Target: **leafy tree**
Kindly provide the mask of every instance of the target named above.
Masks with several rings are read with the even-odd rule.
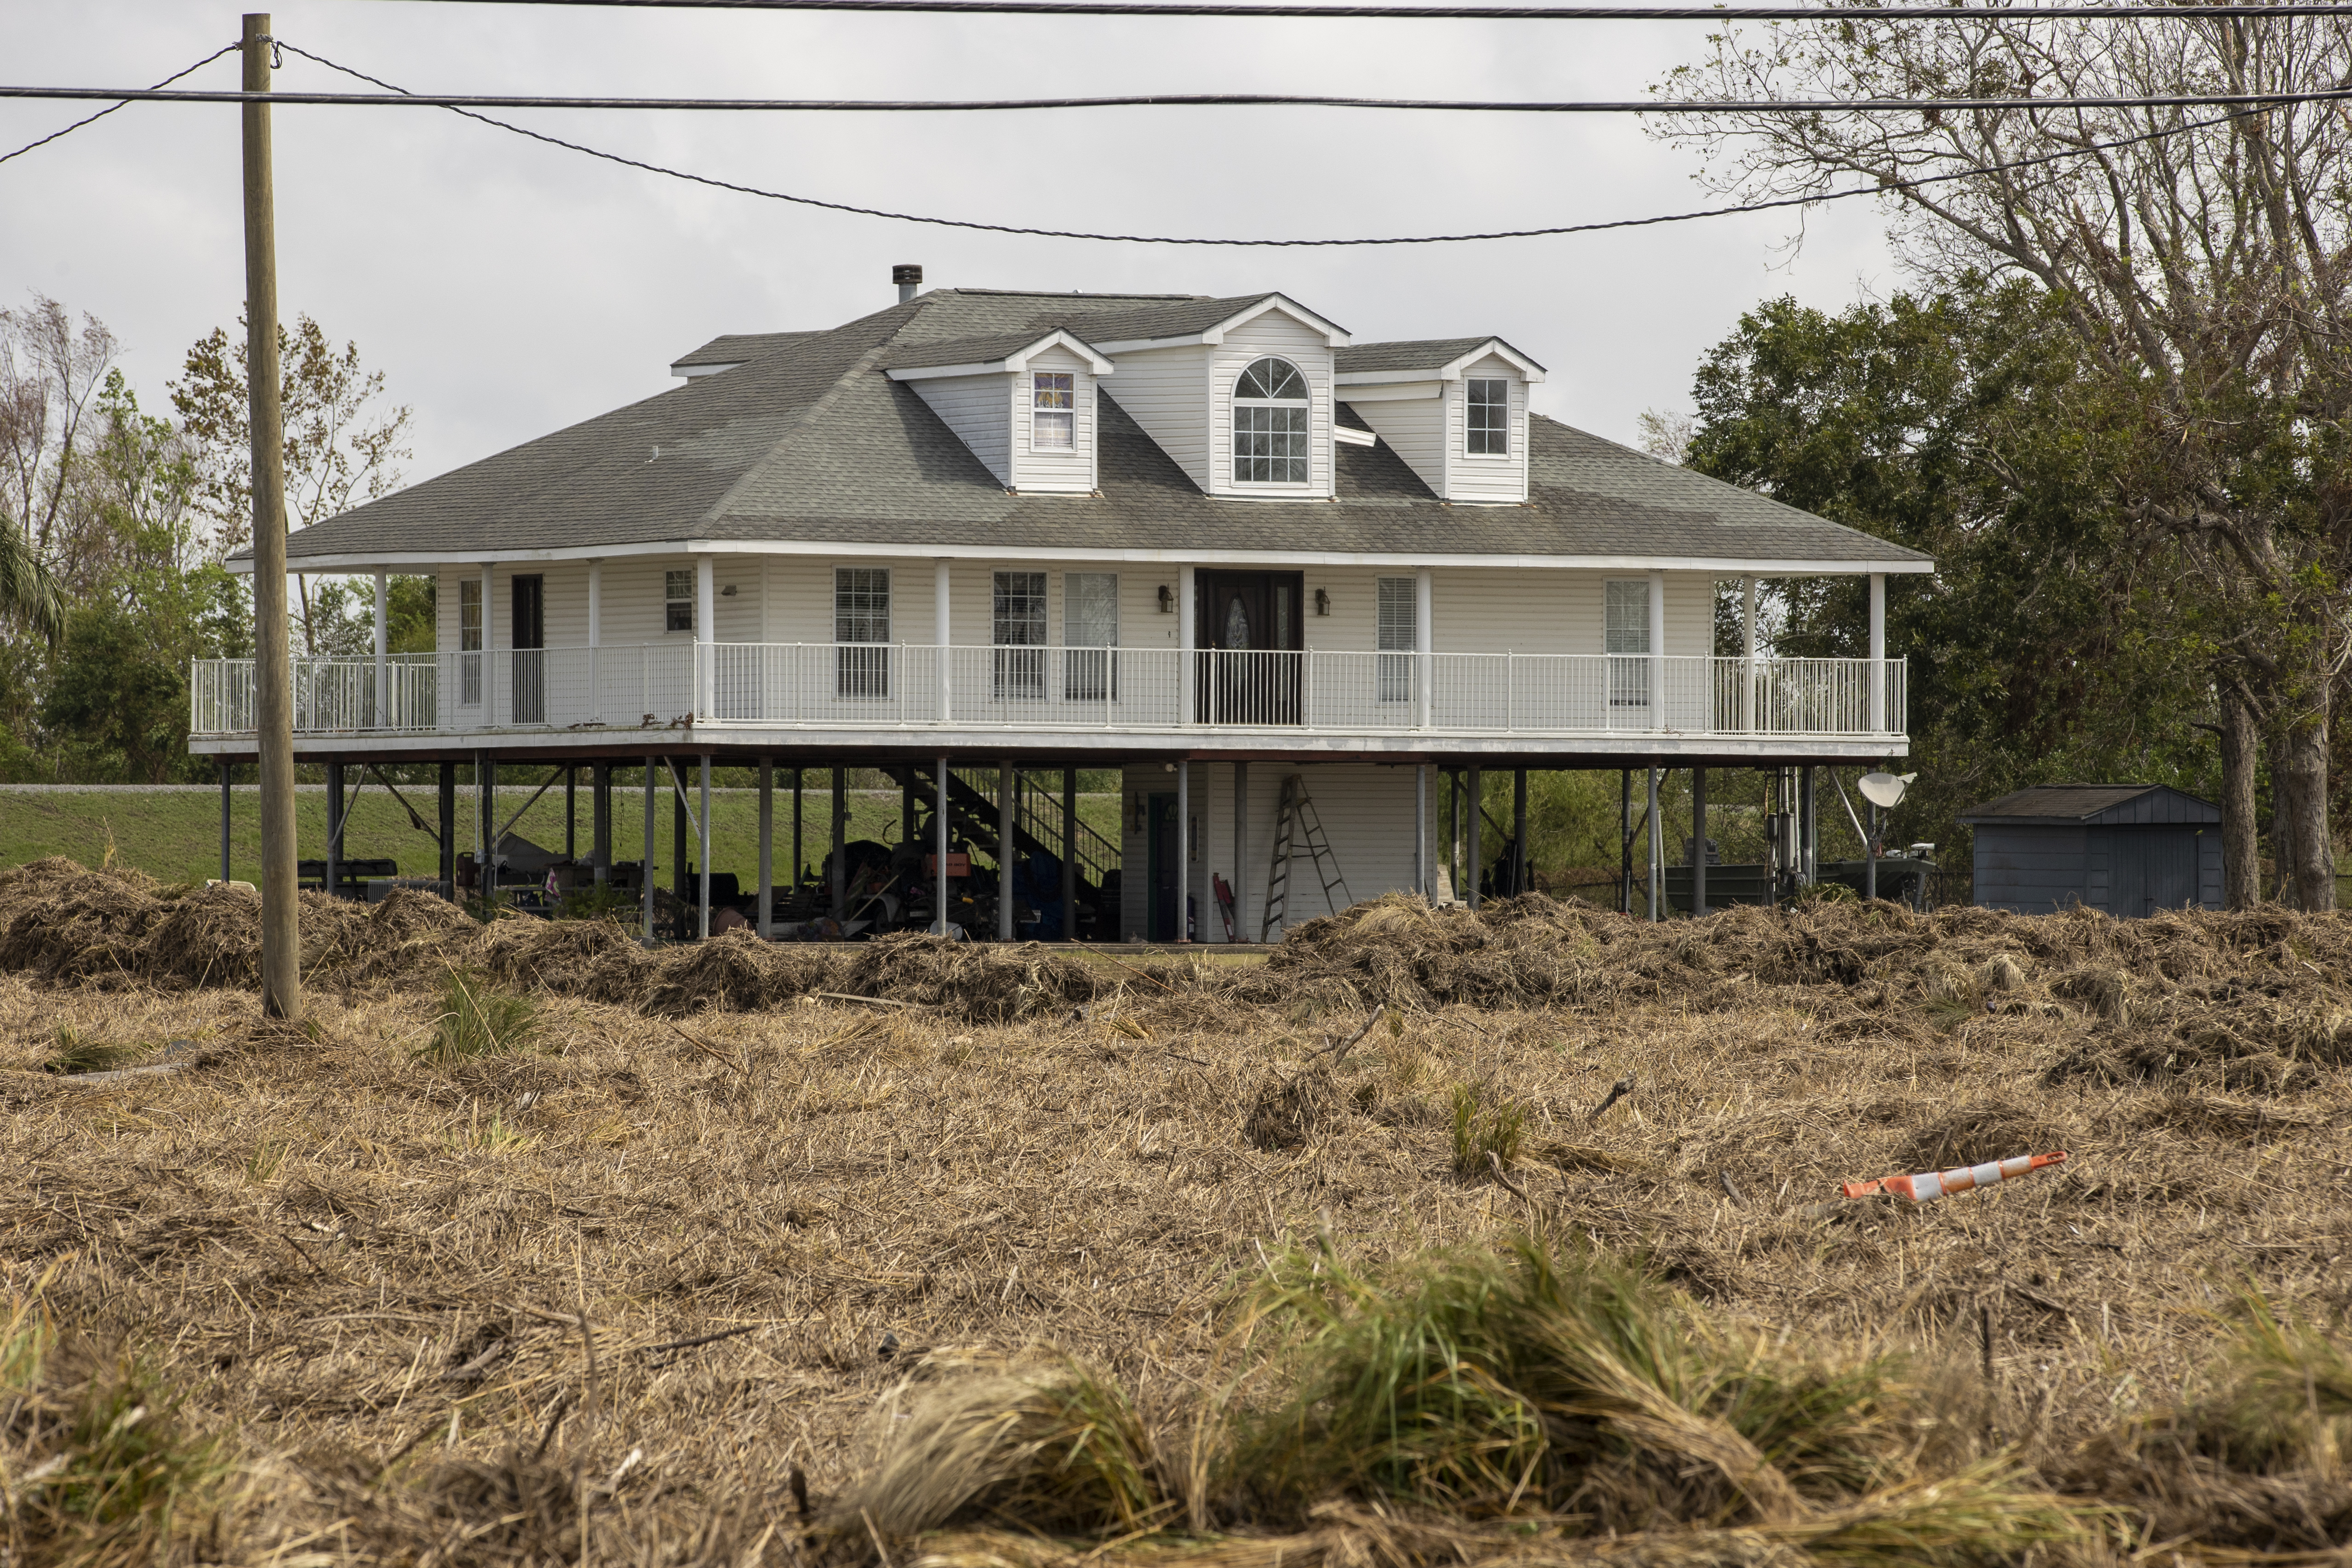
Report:
[[[73,554],[78,511],[70,503],[89,405],[116,353],[115,340],[102,324],[85,315],[79,331],[64,305],[38,294],[27,307],[0,310],[0,621],[12,622],[51,642],[63,631],[67,589],[59,581],[60,559]]]
[[[297,531],[400,486],[412,412],[406,405],[384,406],[383,373],[364,369],[355,342],[336,350],[316,321],[301,314],[291,332],[278,326],[288,527]],[[217,547],[225,553],[250,542],[251,524],[249,397],[246,334],[242,315],[236,336],[217,328],[189,349],[181,379],[170,384],[173,404],[195,454],[197,504],[215,527]],[[304,648],[313,654],[339,651],[334,639],[351,619],[347,589],[333,601],[340,616],[322,610],[307,575],[296,576]]]
[[[2172,591],[2181,568],[2171,552],[2134,549],[2132,521],[2116,500],[2117,468],[2130,462],[2130,437],[2084,389],[2092,378],[2072,337],[2051,325],[2059,303],[2024,279],[1996,286],[1972,277],[1952,294],[1861,305],[1834,316],[1780,299],[1752,310],[1700,366],[1688,462],[1696,468],[1937,557],[1936,576],[1889,579],[1889,641],[1908,654],[1910,724],[1920,782],[1897,812],[1891,836],[1962,846],[1955,816],[1969,803],[2031,783],[2106,776],[2147,777],[2210,794],[2218,779],[2210,740],[2218,706]],[[1853,579],[1796,579],[1772,584],[1768,622],[1773,652],[1796,657],[1859,656],[1866,650],[1866,584]],[[1718,637],[1737,638],[1727,603]]]
[[[1915,111],[1722,110],[1666,132],[1717,156],[1712,183],[1748,197],[1814,194],[1856,180],[1883,192],[1899,254],[1927,287],[1950,290],[1978,274],[2032,279],[2049,305],[2042,319],[2078,356],[2059,418],[2113,441],[2105,475],[2123,531],[2105,536],[2128,559],[2161,554],[2175,570],[2164,658],[2201,663],[2217,702],[2230,903],[2252,901],[2257,761],[2267,749],[2279,800],[2273,822],[2295,901],[2313,910],[2335,904],[2326,769],[2333,690],[2343,658],[2352,497],[2343,479],[2352,418],[2352,121],[2324,97],[2352,77],[2352,30],[2338,18],[2197,17],[2150,21],[2016,16],[1900,24],[1839,11],[1827,19],[1713,35],[1706,59],[1675,72],[1668,91],[1679,102],[2069,96],[2105,106]],[[2181,96],[2218,92],[2275,100],[2251,110],[2182,103]]]
[[[73,739],[98,754],[92,759],[145,783],[165,783],[185,751],[188,708],[184,665],[155,648],[140,617],[116,605],[103,603],[80,606],[71,613],[58,658],[51,668],[39,711],[44,727]]]

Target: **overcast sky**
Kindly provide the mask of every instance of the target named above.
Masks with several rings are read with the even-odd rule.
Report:
[[[1627,442],[1643,408],[1684,409],[1697,358],[1759,300],[1785,293],[1832,309],[1899,284],[1867,202],[1816,210],[1794,263],[1779,249],[1793,220],[1780,213],[1565,238],[1343,250],[1255,251],[1019,238],[840,215],[695,186],[544,146],[437,110],[277,110],[280,305],[352,340],[415,415],[414,480],[668,387],[667,362],[715,333],[827,327],[891,302],[890,265],[921,262],[929,286],[1230,294],[1277,288],[1344,325],[1360,341],[1497,332],[1550,367],[1537,409]],[[723,178],[898,211],[1044,226],[1221,237],[1412,234],[1589,221],[1706,205],[1692,156],[1647,139],[1634,119],[1230,109],[924,116],[512,112],[551,133]],[[1685,23],[1330,22],[718,14],[365,0],[284,3],[273,26],[284,39],[412,89],[652,95],[942,98],[1235,90],[1488,99],[1634,98],[1703,46],[1704,26]],[[123,367],[152,408],[194,339],[235,320],[243,296],[236,114],[228,107],[138,104],[0,168],[0,303],[44,292],[105,321],[126,344]],[[236,37],[239,10],[203,0],[0,0],[8,83],[146,86]],[[0,101],[0,153],[80,117],[85,105]],[[289,56],[281,87],[355,85]],[[189,85],[236,86],[233,56],[202,70]]]

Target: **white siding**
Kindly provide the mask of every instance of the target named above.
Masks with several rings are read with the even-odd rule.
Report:
[[[1030,358],[1029,371],[1013,379],[1013,435],[1010,473],[1012,489],[1053,493],[1086,493],[1095,489],[1095,411],[1096,382],[1087,361],[1066,348],[1056,346]],[[1034,405],[1033,373],[1072,374],[1076,416],[1073,447],[1068,450],[1037,450],[1030,441]]]
[[[778,555],[767,566],[767,605],[764,619],[764,640],[775,643],[825,644],[835,640],[835,569],[842,567],[879,567],[890,572],[890,643],[925,645],[933,642],[934,567],[932,561],[883,560],[852,556]],[[973,567],[959,563],[958,579],[970,575]]]
[[[1223,876],[1235,890],[1240,939],[1257,941],[1265,906],[1283,779],[1299,773],[1323,826],[1347,899],[1360,901],[1414,887],[1414,769],[1359,763],[1295,764],[1261,761],[1248,765],[1244,858],[1236,868],[1234,827],[1234,763],[1218,761],[1192,763],[1190,805],[1196,837],[1187,878],[1202,942],[1222,942],[1225,932],[1213,896],[1212,876]],[[1122,937],[1148,935],[1149,859],[1147,830],[1137,828],[1138,806],[1151,794],[1175,794],[1178,778],[1158,763],[1128,765],[1122,782]],[[1330,912],[1311,859],[1301,846],[1289,871],[1285,919],[1290,925]],[[1330,900],[1340,903],[1344,895],[1335,889]]]
[[[1190,345],[1125,353],[1117,357],[1117,372],[1104,390],[1203,491],[1211,489],[1207,362],[1212,351],[1205,346]]]
[[[1277,310],[1262,316],[1228,335],[1224,342],[1211,350],[1206,366],[1209,420],[1210,490],[1224,496],[1292,500],[1329,496],[1332,484],[1331,432],[1334,356],[1320,330],[1309,327]],[[1309,477],[1307,486],[1236,485],[1232,478],[1232,402],[1235,381],[1251,362],[1270,353],[1293,362],[1309,384]]]
[[[1490,354],[1465,370],[1465,379],[1446,383],[1445,395],[1448,489],[1442,492],[1448,500],[1470,503],[1517,504],[1527,500],[1527,386],[1515,367],[1499,356]],[[1467,377],[1507,379],[1510,387],[1508,455],[1500,458],[1467,452]]]
[[[1366,398],[1350,405],[1439,497],[1446,495],[1445,407],[1442,384],[1434,382],[1412,387],[1419,395],[1409,398],[1389,399]],[[1340,388],[1340,401],[1349,401],[1346,388]]]
[[[908,384],[1003,484],[1013,484],[1010,436],[1017,392],[1026,382],[1000,372],[987,374],[924,379]]]

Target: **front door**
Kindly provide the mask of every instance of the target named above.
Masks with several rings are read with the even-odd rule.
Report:
[[[1197,617],[1195,632],[1200,667],[1196,672],[1196,720],[1212,724],[1296,724],[1300,722],[1303,666],[1302,573],[1201,571],[1196,574]]]
[[[512,577],[512,722],[520,726],[546,723],[543,576],[535,574]]]

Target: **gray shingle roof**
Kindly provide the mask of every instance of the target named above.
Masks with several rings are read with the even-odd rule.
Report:
[[[1487,343],[1504,342],[1491,334],[1478,337],[1354,344],[1336,350],[1336,369],[1342,374],[1353,374],[1437,369]],[[1512,345],[1512,352],[1535,362]]]
[[[673,369],[737,364],[793,342],[818,335],[811,331],[759,334],[722,334],[671,363]]]
[[[1444,506],[1387,446],[1338,446],[1339,500],[1288,503],[1216,500],[1204,494],[1118,405],[1114,382],[1101,394],[1098,496],[1010,495],[912,389],[878,373],[892,353],[1010,335],[1029,342],[1055,324],[1094,342],[1202,330],[1255,299],[1207,300],[938,290],[823,332],[723,337],[705,349],[750,354],[734,372],[702,378],[413,486],[293,535],[290,562],[385,556],[466,561],[506,551],[582,550],[698,540],[810,542],[856,547],[1275,552],[1925,563],[1918,554],[1538,416],[1530,420],[1531,501],[1519,507]]]
[[[1027,348],[1057,330],[1066,331],[1085,342],[1084,333],[1058,323],[1033,330],[973,338],[955,339],[922,343],[894,343],[880,354],[877,362],[878,368],[888,369],[992,363]]]
[[[2034,822],[2046,824],[2111,823],[2219,824],[2221,816],[2219,806],[2166,785],[2137,784],[2059,784],[2032,786],[1969,808],[1957,818],[1964,825],[2001,825]]]

